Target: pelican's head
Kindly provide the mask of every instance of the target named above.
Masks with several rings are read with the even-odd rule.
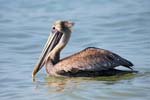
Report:
[[[72,30],[72,26],[75,24],[73,22],[64,20],[58,20],[60,21],[56,21],[52,26],[52,30],[50,35],[46,43],[39,59],[33,70],[32,75],[33,79],[34,77],[39,70],[43,67],[45,60],[48,54],[55,51],[56,52],[61,50],[67,43],[70,37],[70,35]]]
[[[72,29],[72,26],[75,24],[73,22],[64,20],[59,20],[55,22],[52,26],[52,30],[56,30],[55,29],[59,31],[60,32],[64,33],[64,34],[69,32],[70,31],[71,33]]]

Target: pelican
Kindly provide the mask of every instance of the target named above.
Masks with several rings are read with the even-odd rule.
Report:
[[[132,69],[133,64],[129,61],[114,53],[108,50],[102,49],[101,48],[89,47],[79,52],[65,58],[61,59],[60,58],[60,54],[61,50],[65,47],[68,42],[69,41],[74,23],[70,21],[64,20],[58,20],[60,21],[56,21],[52,26],[52,31],[46,43],[39,59],[33,70],[32,75],[33,79],[34,78],[37,72],[45,65],[45,68],[48,75],[53,76],[96,76],[105,75],[110,75],[122,70],[118,70],[114,68],[118,66],[123,66],[130,69],[131,73],[133,71],[133,67]]]

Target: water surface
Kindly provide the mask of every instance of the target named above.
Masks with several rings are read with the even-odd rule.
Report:
[[[116,1],[108,0],[46,0],[0,0],[0,77],[0,100],[8,100],[12,99],[19,100],[65,100],[127,100],[149,100],[150,98],[150,55],[150,5],[149,7],[150,1],[148,0],[114,0]],[[52,23],[59,19],[65,19],[74,21],[76,23],[69,43],[66,47],[61,53],[61,57],[65,57],[81,50],[87,47],[97,47],[107,49],[112,51],[128,59],[134,63],[135,70],[139,70],[139,73],[133,76],[119,79],[117,80],[96,80],[74,79],[47,79],[46,77],[45,70],[40,71],[36,77],[36,82],[32,83],[31,74],[32,70],[37,60],[48,37]]]

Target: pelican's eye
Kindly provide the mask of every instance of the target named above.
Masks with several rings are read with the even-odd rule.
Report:
[[[55,27],[51,28],[54,30],[55,30]]]
[[[52,27],[52,33],[55,33],[56,31],[55,27]]]

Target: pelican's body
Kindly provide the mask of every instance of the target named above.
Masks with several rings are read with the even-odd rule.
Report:
[[[114,68],[118,66],[124,66],[130,69],[132,69],[133,64],[129,61],[123,58],[118,55],[107,50],[102,49],[98,48],[92,47],[87,48],[75,54],[65,58],[61,59],[60,58],[60,53],[61,51],[65,46],[68,42],[70,37],[71,32],[71,28],[73,25],[73,23],[69,21],[58,21],[54,23],[53,28],[52,35],[50,39],[48,39],[48,41],[43,51],[38,63],[36,65],[32,74],[34,78],[34,76],[43,65],[45,64],[46,71],[49,75],[58,76],[96,76],[109,74],[107,75],[113,75],[111,74],[119,71],[114,69]]]

